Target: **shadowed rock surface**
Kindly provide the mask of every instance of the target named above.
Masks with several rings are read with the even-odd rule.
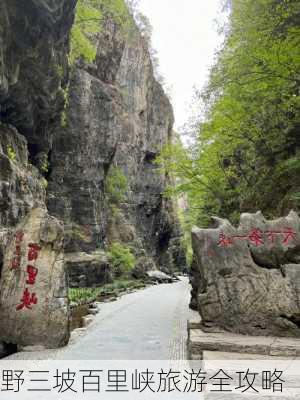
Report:
[[[11,126],[7,126],[0,123],[0,214],[0,231],[15,226],[33,207],[45,205],[46,193],[43,178],[35,167],[29,163],[28,158],[27,142],[25,138],[17,132],[17,130]]]
[[[99,251],[97,252],[88,254],[86,253],[73,253],[66,255],[65,260],[68,273],[69,281],[69,285],[71,288],[100,286],[98,285],[110,283],[113,281],[113,277],[107,257],[104,252]]]
[[[45,201],[50,213],[63,221],[65,225],[65,249],[67,253],[93,253],[115,240],[131,244],[138,260],[146,258],[167,272],[185,263],[179,241],[180,233],[171,202],[163,198],[163,191],[169,182],[168,177],[157,172],[157,167],[153,162],[163,145],[172,140],[173,114],[172,107],[161,86],[154,78],[152,65],[146,42],[132,21],[127,32],[106,14],[100,32],[93,38],[98,56],[93,64],[79,60],[70,68],[68,64],[70,32],[74,19],[75,1],[59,1],[53,0],[20,2],[7,0],[1,3],[0,27],[0,120],[2,124],[0,141],[2,169],[1,192],[3,206],[0,217],[2,228],[16,225],[37,202]],[[108,173],[116,166],[127,177],[128,185],[125,196],[117,213],[113,213],[105,188]],[[26,181],[33,174],[26,197],[15,178],[7,175],[15,165]],[[33,172],[25,171],[25,163]],[[8,148],[12,156],[9,163]]]
[[[63,226],[54,218],[48,215],[46,208],[48,160],[52,146],[53,130],[59,120],[64,104],[63,88],[67,85],[69,72],[68,61],[69,36],[74,17],[75,0],[16,1],[7,0],[0,3],[0,252],[0,313],[1,317],[0,340],[6,342],[4,349],[16,348],[16,345],[40,345],[48,347],[56,347],[66,344],[69,336],[68,319],[68,303],[65,268],[63,254]],[[37,264],[32,265],[27,259],[30,243],[34,243],[41,248]],[[24,231],[24,243],[14,243],[20,229]],[[31,265],[31,279],[27,271],[27,265]],[[27,305],[19,310],[15,309],[23,302]],[[16,268],[11,268],[14,259]],[[36,269],[38,273],[34,282]]]
[[[13,124],[26,138],[35,151],[49,151],[51,146],[52,126],[54,120],[60,112],[63,102],[62,88],[66,85],[68,74],[68,68],[67,59],[69,43],[69,33],[73,22],[76,0],[46,0],[42,1],[30,0],[26,1],[12,0],[1,1],[0,8],[0,115],[2,122]]]
[[[167,271],[181,265],[183,261],[178,250],[180,232],[177,225],[171,202],[163,198],[163,192],[169,182],[168,177],[158,172],[154,160],[164,145],[172,140],[173,114],[172,107],[161,86],[154,78],[152,64],[146,43],[134,24],[127,33],[111,19],[107,18],[101,31],[94,40],[98,56],[93,64],[88,64],[82,61],[77,63],[71,74],[68,90],[68,106],[65,111],[66,126],[58,126],[53,137],[53,146],[50,160],[51,170],[49,177],[47,204],[51,213],[66,223],[66,251],[70,253],[83,251],[89,253],[101,248],[112,242],[130,243],[138,259],[145,256]],[[107,177],[115,167],[126,176],[127,182],[126,194],[116,212],[112,212],[112,206],[106,189]]]
[[[104,253],[112,242],[119,242],[131,247],[141,274],[145,274],[149,265],[169,273],[175,268],[181,267],[185,260],[179,245],[180,233],[171,202],[163,198],[163,191],[169,183],[168,177],[158,172],[154,159],[164,145],[172,140],[173,114],[172,107],[161,86],[155,79],[147,44],[132,21],[129,33],[125,32],[111,17],[105,14],[98,32],[93,38],[97,53],[96,61],[90,64],[79,58],[69,66],[70,34],[74,19],[77,0],[3,0],[0,5],[0,273],[1,296],[10,287],[7,278],[7,253],[17,226],[24,224],[35,209],[48,210],[47,218],[55,217],[64,227],[63,251],[72,286],[92,286],[101,284],[114,278]],[[128,183],[124,197],[116,210],[107,192],[108,176],[115,167],[126,176]],[[23,342],[20,331],[19,315],[4,330],[0,329],[0,339],[15,343],[28,344],[28,336],[25,331]],[[39,336],[33,335],[32,344],[50,345],[42,330]],[[48,314],[40,307],[37,311],[43,327],[47,322]],[[6,316],[10,309],[2,296],[1,315]],[[59,345],[64,342],[66,335],[63,327],[62,338],[55,341]],[[22,274],[26,275],[26,265],[22,265]],[[45,281],[52,275],[49,269]]]
[[[288,216],[272,221],[267,221],[260,212],[253,214],[241,214],[239,227],[235,228],[226,220],[214,218],[217,228],[203,229],[194,228],[192,232],[192,239],[195,258],[192,281],[193,288],[192,295],[192,303],[197,306],[202,318],[202,324],[207,327],[218,326],[226,330],[238,333],[254,335],[294,336],[300,338],[300,295],[299,291],[300,277],[300,217],[292,210]]]

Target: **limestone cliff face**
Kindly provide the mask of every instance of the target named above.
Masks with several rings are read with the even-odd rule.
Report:
[[[0,279],[0,311],[2,323],[0,330],[0,356],[3,342],[26,346],[34,344],[55,347],[65,344],[69,338],[67,285],[63,246],[63,227],[61,223],[49,215],[46,208],[48,159],[52,148],[53,133],[64,103],[64,88],[67,84],[69,71],[67,59],[69,44],[69,34],[74,18],[75,0],[5,0],[0,3]]]
[[[76,0],[2,0],[0,7],[0,233],[7,236],[33,208],[47,206],[49,214],[64,222],[65,232],[64,249],[69,255],[81,253],[96,254],[114,240],[132,244],[137,257],[149,259],[162,268],[171,269],[178,257],[178,230],[171,203],[163,198],[163,193],[169,178],[159,173],[153,161],[164,144],[171,140],[173,121],[172,108],[159,83],[155,81],[147,45],[135,26],[128,35],[109,18],[104,21],[101,33],[94,38],[98,50],[95,63],[89,64],[79,60],[72,68],[68,65],[70,32],[74,19]],[[112,168],[117,168],[126,175],[128,183],[126,194],[117,212],[113,211],[106,191],[107,177]],[[0,247],[0,265],[5,249],[4,238]],[[95,260],[89,256],[87,260],[95,267]],[[78,258],[69,256],[69,260]]]
[[[44,155],[46,163],[52,144],[54,122],[59,118],[63,103],[63,88],[68,82],[68,68],[67,59],[69,44],[69,34],[74,17],[75,0],[56,0],[40,1],[32,0],[26,1],[8,0],[1,2],[0,7],[0,164],[0,230],[12,228],[18,224],[31,209],[45,204],[46,198],[46,183],[38,169],[40,156]]]
[[[172,255],[168,252],[171,238],[176,236],[171,204],[163,199],[162,194],[167,184],[167,177],[159,174],[153,161],[164,144],[171,140],[173,121],[172,108],[159,83],[155,81],[148,49],[136,27],[127,35],[108,17],[96,44],[98,49],[96,61],[92,64],[78,63],[72,72],[68,92],[69,99],[65,119],[65,128],[59,126],[55,132],[50,162],[51,168],[48,191],[48,207],[51,213],[65,222],[67,229],[66,252],[92,252],[110,242],[117,241],[133,244],[137,255],[152,257],[157,263],[171,268]],[[126,175],[128,184],[126,199],[121,204],[117,213],[112,214],[105,189],[107,175],[112,168],[117,168]]]
[[[68,79],[68,73],[67,60],[70,28],[73,22],[76,0],[3,0],[0,5],[0,114],[1,122],[13,125],[27,140],[32,152],[44,151],[48,152],[51,147],[52,133],[52,126],[55,119],[60,112],[63,101],[63,94],[61,88],[65,86]]]

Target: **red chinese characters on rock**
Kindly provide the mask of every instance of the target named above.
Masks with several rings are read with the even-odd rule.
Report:
[[[41,247],[36,244],[30,243],[29,246],[28,257],[28,261],[36,261],[38,257],[39,252],[41,249]]]
[[[28,277],[26,281],[26,283],[30,285],[34,285],[36,280],[36,277],[38,273],[38,269],[36,267],[29,265],[27,265],[27,269]]]
[[[295,232],[290,228],[285,228],[285,231],[283,232],[285,235],[285,237],[283,241],[284,244],[288,244],[291,239],[292,241],[296,239],[296,232]]]
[[[17,231],[15,237],[15,250],[14,255],[11,262],[11,269],[18,269],[20,268],[21,260],[21,245],[24,235],[25,234],[21,231]]]
[[[252,229],[248,236],[249,240],[257,247],[263,244],[264,244],[263,239],[262,240],[263,233],[258,229]]]
[[[32,310],[32,305],[36,305],[38,303],[38,299],[35,293],[30,293],[28,288],[25,288],[21,302],[16,308],[17,311],[24,309]],[[38,274],[38,268],[33,265],[29,264],[28,263],[26,271],[27,275],[26,284],[30,285],[34,285],[36,282],[36,278]],[[41,247],[31,242],[28,246],[29,248],[27,258],[30,263],[35,262],[38,258]]]
[[[35,293],[33,293],[31,294],[28,289],[27,287],[24,291],[23,296],[21,300],[21,304],[19,304],[16,308],[18,311],[24,309],[22,308],[32,309],[31,305],[33,305],[37,304],[38,300]]]
[[[222,247],[226,247],[232,244],[233,244],[233,242],[232,238],[228,237],[225,236],[223,232],[221,232],[219,238],[218,246]]]
[[[267,234],[268,238],[271,243],[274,243],[276,236],[276,235],[280,234],[281,236],[282,232],[280,231],[266,231],[265,233]]]
[[[248,240],[257,247],[261,246],[261,245],[265,244],[264,239],[265,234],[268,238],[269,242],[274,243],[276,235],[280,235],[284,236],[282,242],[284,245],[288,245],[292,241],[296,240],[297,234],[292,228],[288,227],[281,231],[269,230],[271,231],[262,231],[258,228],[254,228],[250,231],[248,235],[238,235],[230,237],[226,237],[223,232],[220,233],[219,238],[218,247],[226,247],[234,244],[235,240]]]

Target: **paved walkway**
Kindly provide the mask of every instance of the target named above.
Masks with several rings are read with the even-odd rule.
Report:
[[[125,295],[115,302],[101,304],[99,314],[95,316],[95,320],[88,328],[84,336],[80,337],[63,349],[57,350],[34,352],[24,352],[13,355],[10,359],[53,359],[94,360],[98,359],[107,360],[111,359],[128,360],[165,360],[169,359],[178,360],[186,359],[187,320],[193,316],[193,312],[188,307],[190,286],[186,277],[179,282],[172,284],[165,284],[149,287],[144,290]]]

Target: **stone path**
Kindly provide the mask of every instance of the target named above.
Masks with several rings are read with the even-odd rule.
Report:
[[[195,313],[188,309],[190,287],[187,278],[182,278],[180,282],[172,284],[164,284],[150,287],[144,290],[125,295],[113,303],[103,303],[100,307],[100,312],[84,334],[71,342],[66,348],[58,350],[31,352],[22,352],[9,357],[13,359],[54,359],[93,360],[97,359],[142,360],[168,359],[181,360],[186,358],[187,320],[194,317]]]
[[[198,323],[194,321],[188,322],[189,339],[188,343],[189,353],[189,358],[194,359],[208,359],[212,358],[219,359],[223,359],[224,354],[226,358],[237,359],[242,359],[246,357],[253,359],[280,357],[296,358],[299,359],[300,355],[300,339],[295,338],[279,337],[248,336],[225,332],[218,331],[204,332],[201,328]]]

